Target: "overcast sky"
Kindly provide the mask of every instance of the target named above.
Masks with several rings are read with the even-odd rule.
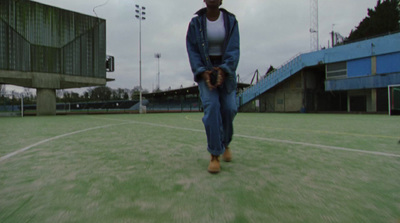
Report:
[[[202,0],[107,0],[36,0],[38,2],[89,15],[95,16],[93,8],[106,2],[104,6],[96,8],[96,12],[99,17],[105,19],[107,23],[107,54],[115,56],[116,62],[116,72],[107,74],[107,76],[116,80],[106,85],[112,88],[132,88],[139,85],[139,22],[135,17],[135,3],[146,7],[146,19],[142,23],[142,82],[143,88],[151,91],[156,88],[158,68],[154,53],[160,53],[161,89],[185,87],[193,85],[193,78],[187,57],[185,41],[188,24],[194,13],[205,5]],[[249,83],[255,70],[259,68],[260,74],[264,74],[271,64],[277,68],[298,53],[304,53],[310,51],[310,0],[223,0],[223,7],[235,14],[239,22],[241,41],[241,56],[238,71],[243,82]],[[332,28],[343,36],[347,37],[352,29],[356,27],[362,19],[367,16],[367,10],[376,6],[377,0],[319,0],[319,41],[321,47],[327,47]]]

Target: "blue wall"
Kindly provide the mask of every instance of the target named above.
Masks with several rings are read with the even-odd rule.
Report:
[[[400,32],[395,34],[389,35],[357,42],[318,51],[314,52],[306,53],[301,55],[304,66],[313,66],[322,63],[326,64],[346,61],[350,61],[368,58],[375,56],[386,55],[400,52]]]
[[[389,85],[400,84],[400,73],[393,73],[386,75],[374,75],[363,77],[344,79],[330,80],[325,82],[325,91],[341,91],[361,89],[385,88]]]
[[[398,52],[396,53],[378,56],[377,59],[377,74],[386,74],[391,73],[400,72],[400,52]]]
[[[400,52],[396,52],[398,53],[394,53],[383,55],[377,56],[376,67],[377,65],[377,71],[376,69],[377,74],[384,74],[399,73],[400,71]],[[371,66],[372,62],[370,57],[366,58],[364,58],[355,60],[351,60],[347,62],[347,66],[348,78],[359,77],[367,76],[372,75]]]
[[[367,58],[365,58],[356,60],[352,60],[347,62],[347,75],[349,78],[356,77],[368,76],[372,74],[371,69],[371,58],[369,57]]]
[[[389,35],[342,46],[341,46],[326,50],[324,57],[325,63],[331,63],[343,61],[347,61],[347,78],[341,79],[328,79],[325,83],[325,91],[338,91],[362,89],[381,88],[387,87],[387,85],[396,84],[400,84],[400,33]],[[376,75],[372,73],[372,57],[376,57]]]

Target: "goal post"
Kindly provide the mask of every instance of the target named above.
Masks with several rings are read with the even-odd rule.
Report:
[[[400,84],[396,85],[389,85],[388,88],[388,109],[389,115],[398,114],[400,114]]]

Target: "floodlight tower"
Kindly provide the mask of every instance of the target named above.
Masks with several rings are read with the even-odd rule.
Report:
[[[139,113],[141,114],[143,113],[142,106],[142,54],[141,56],[142,52],[141,45],[142,47],[141,40],[141,22],[146,19],[145,15],[147,14],[145,12],[146,8],[144,7],[139,5],[135,5],[136,9],[135,11],[136,13],[135,17],[139,20],[139,75],[140,87],[139,91],[140,93]]]
[[[318,51],[319,49],[319,37],[318,10],[318,0],[310,0],[310,44],[311,51]]]
[[[161,53],[156,53],[155,56],[156,59],[157,57],[158,61],[158,67],[157,82],[158,80],[157,90],[160,90],[160,63]]]

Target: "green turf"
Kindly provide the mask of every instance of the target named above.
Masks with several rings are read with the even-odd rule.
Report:
[[[205,144],[205,135],[200,113],[182,114],[109,115],[6,118],[0,118],[0,158],[23,148],[30,148],[0,162],[0,222],[217,222],[400,222],[400,212],[400,117],[381,115],[281,114],[253,114],[239,113],[235,121],[235,136],[231,146],[234,158],[232,163],[222,163],[222,172],[213,176],[206,171],[209,160]],[[334,150],[338,147],[357,151]],[[34,147],[29,146],[42,141]]]

